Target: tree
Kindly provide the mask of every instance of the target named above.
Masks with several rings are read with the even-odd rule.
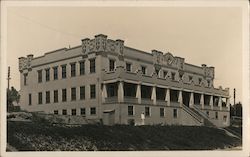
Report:
[[[20,95],[16,89],[12,86],[11,89],[7,89],[7,110],[8,112],[12,110],[14,107],[13,102],[17,101],[16,102],[18,103],[20,99]]]
[[[233,116],[242,117],[242,106],[241,102],[239,102],[236,104],[231,106],[230,109],[230,115]]]

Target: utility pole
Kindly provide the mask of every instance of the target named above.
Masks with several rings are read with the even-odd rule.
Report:
[[[236,117],[236,108],[235,103],[236,93],[236,89],[234,87],[234,114]]]
[[[7,82],[8,80],[8,85],[7,89],[9,90],[9,86],[10,80],[11,79],[10,76],[10,66],[8,66],[8,75]]]

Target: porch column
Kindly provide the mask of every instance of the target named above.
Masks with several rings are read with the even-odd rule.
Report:
[[[189,107],[192,108],[193,108],[194,102],[194,93],[192,91],[190,95]]]
[[[156,105],[156,86],[153,86],[152,89],[151,99],[153,100],[153,104]]]
[[[136,98],[138,99],[138,103],[141,104],[141,84],[137,84]]]
[[[222,98],[223,97],[219,96],[218,105],[219,109],[222,110]]]
[[[123,81],[119,81],[118,86],[118,102],[124,102],[124,91],[123,87],[124,83]]]
[[[202,92],[200,99],[200,104],[202,109],[204,109],[204,94]]]
[[[106,84],[104,82],[102,90],[102,101],[104,104],[106,97],[107,99],[107,93]]]
[[[170,89],[168,88],[167,87],[166,92],[165,101],[167,101],[167,106],[170,106]]]
[[[210,98],[209,104],[212,110],[213,110],[213,95],[211,95]]]
[[[180,104],[181,107],[183,103],[182,93],[182,90],[180,90],[179,93],[178,97],[178,101]]]

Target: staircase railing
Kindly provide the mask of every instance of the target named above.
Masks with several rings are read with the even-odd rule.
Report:
[[[204,121],[202,117],[190,109],[190,108],[183,104],[182,106],[184,111],[185,111],[199,122],[202,123],[204,123]]]
[[[217,126],[213,124],[210,120],[210,119],[207,114],[204,113],[198,108],[194,105],[193,106],[193,110],[197,112],[199,114],[201,115],[199,116],[202,116],[204,121],[204,125],[209,126],[215,127]]]
[[[208,115],[204,113],[198,108],[194,105],[193,104],[193,109],[196,111],[205,118],[209,120],[209,119]]]

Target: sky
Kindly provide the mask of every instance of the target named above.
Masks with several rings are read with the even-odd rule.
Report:
[[[125,45],[130,47],[149,52],[154,49],[164,52],[170,52],[175,56],[179,56],[185,58],[185,62],[200,66],[202,64],[215,67],[215,75],[214,86],[217,87],[221,85],[223,88],[230,87],[230,96],[233,96],[233,89],[236,88],[236,102],[242,101],[242,15],[241,8],[235,7],[9,7],[7,11],[7,65],[11,67],[11,80],[10,85],[20,90],[20,74],[18,70],[18,58],[33,53],[35,57],[40,56],[47,52],[66,47],[80,45],[83,38],[91,38],[100,33],[105,34],[111,39],[121,39],[125,41]],[[231,102],[234,102],[232,97]]]

